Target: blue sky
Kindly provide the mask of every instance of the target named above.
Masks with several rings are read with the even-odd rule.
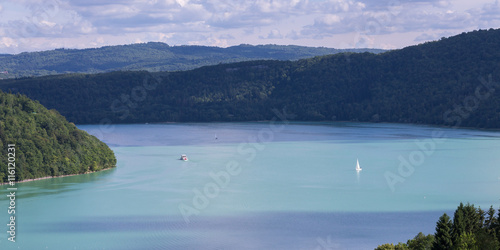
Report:
[[[58,48],[84,48],[155,41],[163,42],[173,45],[203,45],[224,47],[242,44],[288,44],[337,48],[373,48],[394,49],[478,29],[500,28],[500,5],[498,0],[454,1],[438,0],[274,0],[134,0],[0,0],[0,53],[18,53],[26,51],[37,51]]]

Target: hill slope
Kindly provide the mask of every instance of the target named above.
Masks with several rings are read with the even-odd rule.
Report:
[[[382,52],[384,50],[370,49],[350,49],[342,50],[327,48],[319,48],[296,46],[262,45],[256,46],[242,45],[225,48],[201,46],[176,46],[172,47],[164,43],[151,42],[144,44],[137,44],[117,46],[109,46],[93,49],[60,49],[48,51],[24,53],[13,55],[0,55],[0,79],[30,76],[37,76],[67,73],[94,73],[124,70],[171,71],[192,69],[203,66],[224,63],[263,59],[288,60],[294,60],[316,56],[350,51],[355,52],[363,51]]]
[[[71,121],[78,123],[98,123],[102,122],[129,123],[145,122],[232,121],[269,120],[276,116],[272,110],[285,108],[297,120],[327,120],[416,123],[457,126],[500,128],[500,95],[498,90],[500,78],[500,30],[491,29],[466,33],[432,42],[380,54],[362,53],[337,54],[296,61],[256,61],[208,66],[188,71],[176,72],[117,72],[89,75],[76,74],[0,81],[0,88],[26,94],[49,107],[57,109]]]
[[[0,91],[0,146],[3,150],[0,156],[0,162],[5,163],[0,165],[0,183],[7,182],[7,156],[7,148],[9,144],[14,144],[14,151],[8,151],[15,153],[16,181],[52,176],[79,174],[107,169],[115,166],[116,160],[113,152],[103,142],[81,130],[77,129],[75,125],[70,123],[55,110],[48,110],[37,102],[30,100],[27,96],[7,94]]]

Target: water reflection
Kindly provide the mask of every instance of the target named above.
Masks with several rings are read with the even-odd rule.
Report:
[[[38,196],[43,195],[55,195],[60,194],[71,191],[81,189],[80,184],[93,185],[97,182],[106,180],[106,178],[113,174],[116,170],[116,168],[106,170],[94,173],[71,176],[63,177],[51,178],[33,181],[17,183],[15,187],[18,189],[17,196],[15,197],[24,198],[29,198]],[[8,185],[2,185],[0,188],[0,192],[6,192],[7,188],[12,187]]]

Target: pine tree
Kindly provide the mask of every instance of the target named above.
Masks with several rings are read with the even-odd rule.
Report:
[[[473,204],[467,203],[463,208],[464,224],[466,233],[474,233],[479,230],[482,226],[482,223],[481,218],[484,218],[484,211],[480,209],[479,210],[475,208]]]
[[[479,207],[477,209],[477,218],[478,220],[476,226],[477,230],[478,230],[484,227],[485,222],[486,218],[486,212]]]
[[[452,239],[453,245],[457,245],[460,239],[460,236],[466,232],[465,228],[464,209],[463,203],[460,203],[460,204],[457,208],[454,214],[453,220],[452,233]]]
[[[432,248],[432,250],[444,250],[451,249],[452,245],[453,245],[452,238],[452,227],[453,225],[449,216],[445,213],[439,218],[439,220],[437,223],[436,228],[435,239]]]
[[[489,249],[496,250],[500,248],[500,244],[497,239],[493,231],[489,231],[485,228],[483,228],[474,234],[476,239],[476,244],[479,249]]]
[[[454,246],[454,249],[459,250],[479,250],[478,246],[477,245],[477,241],[474,234],[472,233],[463,233],[459,238],[457,242]]]
[[[498,210],[498,215],[496,219],[492,225],[492,227],[494,230],[495,231],[497,240],[500,241],[500,207]]]
[[[493,207],[494,206],[490,206],[489,210],[486,213],[485,223],[484,227],[488,230],[490,230],[494,229],[494,228],[497,223],[497,218],[495,218],[495,214],[496,212]]]

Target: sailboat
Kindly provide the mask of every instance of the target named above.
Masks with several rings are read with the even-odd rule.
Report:
[[[356,171],[358,172],[362,170],[362,169],[359,164],[359,160],[357,158]]]

